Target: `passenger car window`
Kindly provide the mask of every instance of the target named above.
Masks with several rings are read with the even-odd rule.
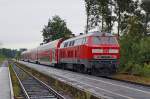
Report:
[[[64,48],[66,45],[66,43],[64,43]]]
[[[72,41],[70,41],[69,44],[69,46],[72,46]]]
[[[64,47],[67,47],[68,46],[68,42],[65,42]]]

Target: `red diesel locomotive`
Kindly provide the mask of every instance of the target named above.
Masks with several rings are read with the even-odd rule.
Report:
[[[108,33],[95,32],[91,32],[93,33],[90,33],[71,38],[66,40],[60,39],[56,40],[40,46],[34,49],[26,51],[22,53],[22,60],[32,62],[54,66],[59,68],[68,69],[79,72],[85,72],[94,74],[99,75],[105,75],[113,73],[116,71],[119,62],[120,54],[120,47],[119,45],[116,37]]]

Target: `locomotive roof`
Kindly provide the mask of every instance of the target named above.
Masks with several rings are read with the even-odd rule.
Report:
[[[103,32],[95,31],[94,32],[90,32],[87,34],[80,35],[66,40],[63,42],[67,42],[71,40],[74,40],[86,37],[91,36],[104,36],[102,35],[109,36],[114,36],[110,33]]]

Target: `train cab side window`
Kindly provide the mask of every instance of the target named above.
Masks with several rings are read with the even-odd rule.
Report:
[[[86,38],[85,36],[82,40],[82,44],[85,44],[86,42]]]
[[[78,45],[81,45],[82,43],[82,39],[83,38],[79,39]]]
[[[75,40],[73,45],[77,46],[75,45],[81,45],[82,43],[82,38],[79,38],[81,39],[77,39],[76,42]]]

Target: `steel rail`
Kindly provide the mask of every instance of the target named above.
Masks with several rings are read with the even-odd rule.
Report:
[[[41,84],[49,89],[49,91],[56,95],[57,98],[57,95],[59,99],[65,99],[64,97],[52,88],[39,79],[31,74],[27,71],[25,70],[21,67],[18,67],[28,74],[41,83]],[[16,63],[15,65],[17,65]],[[60,97],[61,97],[62,98],[60,98]]]
[[[15,75],[17,78],[21,87],[21,89],[22,89],[24,94],[27,99],[30,99],[29,94],[28,96],[27,92],[24,87],[20,79],[14,69],[15,68],[12,68],[15,74]]]
[[[53,94],[56,98],[57,99],[65,99],[65,98],[53,89],[42,81],[40,80],[36,77],[31,74],[27,71],[20,67],[15,64],[12,64],[16,66],[23,71],[29,76],[33,78],[35,79],[33,80],[36,80],[39,84],[40,82],[40,86],[41,85],[48,90],[50,94]],[[14,71],[17,78],[22,89],[24,93],[26,98],[29,99],[31,99],[23,84],[20,79],[19,76],[14,69],[13,67],[13,71]]]

